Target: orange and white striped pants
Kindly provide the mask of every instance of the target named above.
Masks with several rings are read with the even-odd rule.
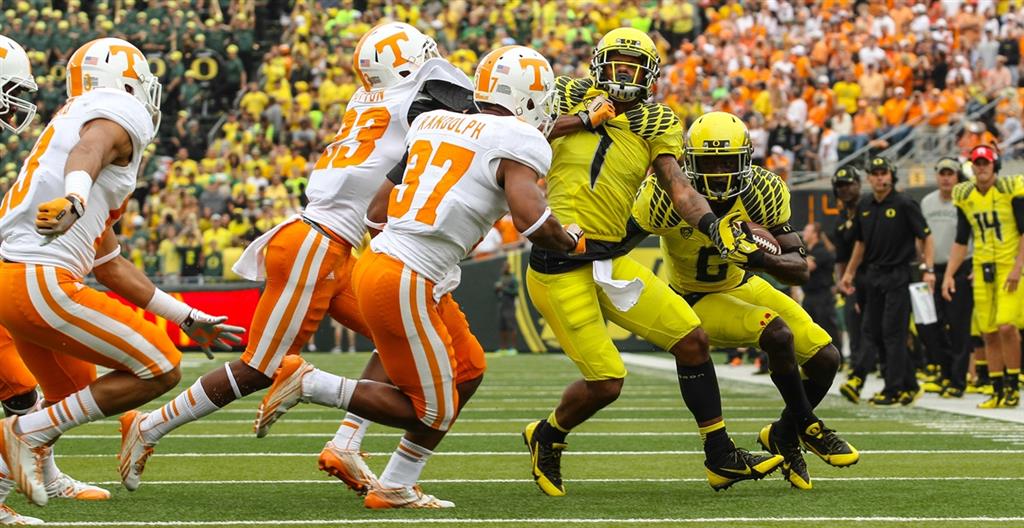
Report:
[[[20,357],[9,333],[5,328],[0,327],[0,402],[16,396],[27,393],[35,389],[37,382]]]
[[[432,429],[447,431],[457,417],[459,405],[457,384],[480,377],[487,368],[482,347],[470,330],[465,316],[450,294],[435,302],[433,296],[434,284],[392,257],[370,251],[361,256],[354,269],[353,280],[360,309],[368,325],[388,378],[413,401],[421,421]]]
[[[325,236],[304,222],[293,222],[276,233],[267,245],[265,251],[266,285],[257,304],[249,334],[249,342],[241,360],[271,378],[286,355],[299,353],[317,329],[326,313],[345,326],[365,336],[370,336],[358,308],[351,286],[351,275],[355,259],[351,245],[339,238],[333,239]]]
[[[95,365],[132,373],[141,379],[150,379],[174,370],[180,362],[181,355],[166,333],[135,310],[97,290],[87,287],[70,271],[52,266],[4,262],[0,266],[0,302],[0,323],[8,329],[25,364],[38,380],[47,401],[58,401],[91,383],[95,378]]]

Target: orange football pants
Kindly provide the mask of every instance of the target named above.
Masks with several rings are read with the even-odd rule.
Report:
[[[339,237],[328,238],[301,220],[284,227],[271,238],[265,250],[266,285],[255,309],[247,347],[241,360],[271,378],[286,355],[298,354],[316,331],[326,313],[343,325],[365,336],[370,335],[359,311],[356,298],[351,287],[351,277],[355,259],[352,253],[352,246]]]
[[[35,379],[20,357],[9,333],[5,328],[0,327],[0,402],[34,390],[37,384]]]
[[[367,250],[358,261],[352,274],[360,309],[368,325],[383,365],[391,381],[411,399],[422,422],[433,429],[446,431],[457,418],[459,404],[456,384],[481,376],[486,368],[482,347],[470,330],[466,318],[450,294],[435,302],[433,296],[434,284],[392,257]]]
[[[181,354],[164,331],[155,324],[146,320],[140,312],[94,289],[87,287],[70,271],[50,266],[4,262],[0,266],[0,298],[5,299],[0,305],[0,324],[7,328],[24,363],[37,379],[47,401],[58,401],[91,383],[96,377],[95,365],[132,373],[141,379],[150,379],[174,370],[180,362]]]

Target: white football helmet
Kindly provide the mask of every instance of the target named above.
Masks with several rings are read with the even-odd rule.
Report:
[[[159,128],[160,118],[161,86],[157,77],[151,73],[147,60],[143,53],[130,43],[119,38],[100,38],[87,43],[74,52],[67,64],[67,96],[72,97],[79,96],[93,89],[104,88],[123,91],[132,95],[142,103],[150,113],[155,127]]]
[[[36,112],[36,106],[29,101],[18,96],[22,92],[35,93],[38,88],[33,77],[28,57],[23,48],[13,40],[0,34],[0,127],[17,134],[23,131],[31,122]]]
[[[489,103],[505,108],[518,118],[540,129],[545,136],[550,132],[553,122],[552,118],[554,99],[554,76],[552,68],[546,58],[538,52],[528,47],[513,45],[499,48],[487,54],[476,69],[474,99],[478,103]]]
[[[365,34],[357,44],[353,59],[355,72],[366,91],[386,88],[396,85],[419,69],[427,59],[440,57],[436,42],[411,25],[397,22],[391,22],[378,25]]]

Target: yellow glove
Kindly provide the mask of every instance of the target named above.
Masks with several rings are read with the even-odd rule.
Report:
[[[708,235],[712,242],[719,251],[722,258],[729,258],[730,255],[737,251],[737,245],[739,241],[743,236],[743,230],[737,225],[740,216],[740,212],[736,211],[716,219],[710,226]]]
[[[65,233],[84,213],[85,201],[75,194],[68,194],[67,196],[59,198],[40,204],[37,211],[36,224],[37,232],[43,235],[54,236]]]
[[[572,255],[578,255],[586,252],[586,240],[584,230],[576,224],[571,224],[563,226],[566,232],[575,243],[574,249],[569,252]]]
[[[584,127],[591,131],[595,129],[616,116],[614,105],[605,95],[598,95],[588,102],[583,110],[579,111],[575,115],[579,117],[583,123]]]
[[[728,261],[746,268],[763,268],[765,261],[764,251],[755,243],[751,239],[745,229],[740,226],[740,236],[736,241],[736,250],[729,254],[726,259]]]

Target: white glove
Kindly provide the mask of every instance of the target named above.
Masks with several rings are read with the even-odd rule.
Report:
[[[231,350],[232,345],[241,344],[241,335],[245,333],[245,329],[237,326],[222,324],[229,318],[225,316],[212,316],[192,307],[188,316],[179,325],[182,330],[198,343],[208,358],[213,359],[213,354],[210,349],[211,345],[226,350]]]

